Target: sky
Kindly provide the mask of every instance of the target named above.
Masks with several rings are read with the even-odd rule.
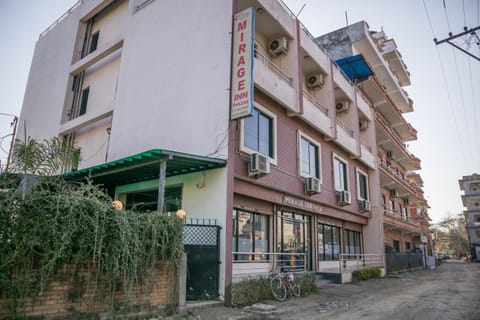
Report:
[[[389,38],[394,39],[411,75],[411,85],[405,88],[414,103],[414,112],[403,115],[418,132],[418,140],[407,143],[409,151],[422,160],[422,168],[419,172],[423,179],[425,196],[430,205],[429,214],[434,223],[463,211],[458,180],[467,175],[480,172],[480,61],[474,59],[447,43],[435,45],[433,38],[440,40],[447,38],[450,31],[453,35],[463,32],[463,27],[474,28],[480,26],[480,0],[334,0],[283,0],[315,37],[364,19],[372,30],[379,31],[383,29]],[[0,32],[4,44],[0,52],[0,144],[0,160],[4,165],[8,149],[13,117],[5,114],[20,115],[27,79],[35,45],[39,34],[77,2],[76,0],[0,0]],[[459,44],[468,45],[472,53],[480,57],[480,45],[470,42],[468,36],[456,39]]]

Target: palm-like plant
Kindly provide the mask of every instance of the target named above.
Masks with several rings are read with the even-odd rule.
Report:
[[[13,151],[12,171],[19,173],[46,176],[51,176],[77,168],[81,159],[80,152],[80,148],[76,147],[70,139],[61,139],[57,137],[52,138],[39,143],[33,137],[29,137],[26,141],[17,140],[14,146]]]
[[[40,176],[52,176],[77,168],[78,164],[81,160],[80,149],[74,145],[71,139],[61,139],[57,137],[52,138],[39,143],[33,137],[29,137],[26,141],[17,140],[13,149],[13,159],[11,167],[12,172],[18,173],[21,177],[19,186],[23,197],[36,185]]]

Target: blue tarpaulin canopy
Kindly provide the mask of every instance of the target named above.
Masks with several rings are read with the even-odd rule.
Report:
[[[345,58],[339,59],[335,61],[349,79],[353,82],[357,83],[368,79],[368,77],[374,74],[361,54]]]

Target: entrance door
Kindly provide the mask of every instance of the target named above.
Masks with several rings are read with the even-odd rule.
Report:
[[[310,256],[311,252],[310,247],[310,217],[305,215],[287,212],[280,212],[278,218],[277,248],[280,252],[292,254],[299,253],[303,253],[306,255],[287,255],[282,257],[281,265],[288,267],[302,268],[306,267],[307,270],[311,270],[311,260]]]
[[[220,226],[212,225],[186,224],[184,227],[184,247],[187,254],[187,291],[186,296],[187,300],[213,299],[219,297],[219,266],[220,262],[219,247],[219,238]]]

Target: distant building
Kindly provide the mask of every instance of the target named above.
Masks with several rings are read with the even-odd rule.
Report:
[[[468,236],[472,258],[478,261],[480,260],[480,174],[473,174],[468,176],[463,176],[459,182],[460,190],[465,192],[462,196],[462,201],[463,205],[466,209],[464,213],[466,219]]]

